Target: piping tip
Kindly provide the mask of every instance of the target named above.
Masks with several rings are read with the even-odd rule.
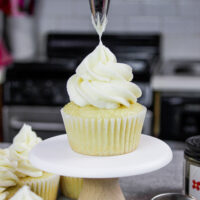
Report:
[[[110,0],[89,0],[90,6],[91,11],[93,20],[97,27],[99,22],[102,26],[102,24],[106,22],[105,21],[107,17],[108,12],[110,3]]]

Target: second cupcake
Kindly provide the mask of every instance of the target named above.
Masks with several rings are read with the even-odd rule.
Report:
[[[17,162],[16,173],[19,178],[19,185],[23,186],[24,185],[28,185],[31,189],[31,190],[37,194],[45,200],[56,200],[58,190],[59,180],[60,177],[57,175],[44,172],[34,167],[33,167],[28,158],[28,156],[32,148],[41,141],[41,140],[32,129],[29,125],[24,125],[20,131],[15,137],[12,144],[9,149],[10,151],[10,159],[11,161],[15,161]]]

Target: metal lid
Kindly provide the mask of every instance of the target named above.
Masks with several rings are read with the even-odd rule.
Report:
[[[185,155],[193,158],[199,161],[200,161],[200,135],[192,137],[191,137],[186,140],[186,142]]]
[[[178,193],[163,193],[165,194],[161,194],[156,196],[151,199],[152,200],[196,200],[196,198],[182,194]]]

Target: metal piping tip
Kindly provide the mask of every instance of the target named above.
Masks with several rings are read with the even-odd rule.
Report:
[[[97,26],[100,21],[100,24],[103,24],[104,23],[108,13],[110,2],[110,0],[89,0],[90,6],[91,11],[94,22],[96,25]]]

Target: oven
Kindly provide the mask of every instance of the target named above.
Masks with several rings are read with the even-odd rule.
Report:
[[[69,100],[66,90],[66,81],[73,73],[73,71],[69,70],[70,64],[64,64],[45,62],[38,62],[22,62],[15,63],[12,67],[8,69],[6,77],[6,81],[3,86],[3,138],[4,142],[11,142],[14,136],[17,134],[24,123],[31,125],[33,130],[43,139],[65,133],[65,131],[60,112],[60,110]],[[76,64],[74,61],[74,68]]]
[[[159,114],[160,118],[159,129],[159,137],[163,139],[184,141],[189,137],[193,136],[198,135],[200,134],[200,94],[196,93],[189,92],[181,93],[180,92],[174,93],[167,92],[167,93],[164,92],[160,94],[160,109]]]
[[[44,139],[65,133],[64,125],[63,125],[60,112],[61,107],[36,106],[32,107],[33,106],[21,106],[17,105],[19,106],[4,106],[3,109],[3,123],[4,141],[7,142],[11,142],[13,138],[19,131],[23,125],[23,124],[27,124],[31,125],[33,130],[37,133],[38,136]]]

